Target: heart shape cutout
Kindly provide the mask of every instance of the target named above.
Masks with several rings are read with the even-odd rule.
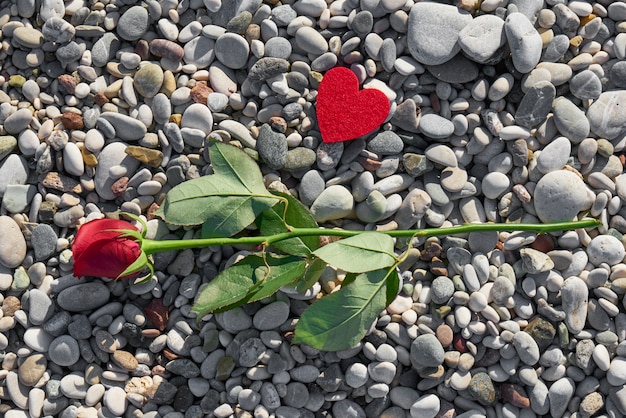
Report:
[[[358,80],[355,74],[347,68],[337,67],[328,71],[324,76],[319,86],[316,104],[316,111],[318,124],[324,143],[331,143],[345,141],[356,138],[371,132],[381,125],[388,115],[390,107],[389,99],[382,91],[372,88],[360,90]]]

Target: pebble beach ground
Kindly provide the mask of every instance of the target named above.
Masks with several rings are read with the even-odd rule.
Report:
[[[626,266],[623,262],[626,225],[626,130],[626,3],[620,1],[502,0],[430,2],[407,0],[21,0],[0,2],[0,413],[7,417],[335,417],[339,418],[626,417]],[[470,222],[551,222],[592,216],[604,222],[600,228],[537,236],[531,233],[477,233],[419,241],[401,268],[402,289],[359,346],[339,352],[323,352],[289,343],[300,312],[318,295],[339,288],[343,275],[327,268],[319,282],[304,294],[286,288],[270,299],[203,319],[198,326],[190,308],[199,289],[239,255],[230,247],[160,254],[155,257],[156,276],[144,284],[72,276],[71,242],[79,224],[123,211],[146,217],[149,238],[171,238],[176,231],[150,215],[173,186],[211,172],[206,145],[210,137],[237,144],[257,159],[269,189],[293,192],[322,225],[377,230],[449,226]],[[316,93],[324,72],[336,66],[350,67],[363,87],[381,89],[392,104],[387,120],[375,132],[347,142],[323,143],[316,122]]]

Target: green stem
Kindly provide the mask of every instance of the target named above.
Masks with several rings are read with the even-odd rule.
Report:
[[[141,247],[147,255],[159,252],[192,248],[201,248],[210,246],[241,245],[270,245],[276,242],[292,238],[308,236],[327,236],[350,237],[372,231],[313,228],[293,228],[293,231],[266,236],[260,236],[233,238],[215,238],[159,241],[144,239]],[[458,226],[442,228],[431,228],[416,230],[401,230],[379,231],[392,237],[429,237],[474,232],[499,231],[524,231],[542,233],[598,226],[602,223],[594,219],[586,219],[578,221],[538,224],[507,224],[497,223],[475,224],[466,224]]]

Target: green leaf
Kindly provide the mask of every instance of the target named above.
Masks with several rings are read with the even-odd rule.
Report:
[[[200,317],[212,312],[231,309],[242,304],[256,301],[272,295],[282,287],[292,283],[302,275],[305,269],[306,262],[299,257],[265,254],[265,258],[259,254],[251,254],[241,260],[219,274],[202,289],[192,309],[193,312],[197,312]]]
[[[165,200],[156,214],[169,223],[177,225],[196,225],[203,224],[203,237],[227,237],[236,234],[251,224],[260,213],[278,203],[282,198],[273,195],[265,188],[260,170],[254,161],[243,151],[233,146],[214,141],[210,146],[209,152],[215,174],[202,177],[183,182],[169,191]]]
[[[116,278],[119,279],[141,271],[145,266],[150,266],[152,272],[152,267],[146,253],[142,251],[136,260],[130,265],[121,273]]]
[[[262,235],[272,235],[289,231],[287,225],[298,228],[317,228],[318,226],[316,222],[306,207],[291,195],[284,193],[274,193],[285,199],[278,204],[262,212],[257,219],[257,225]],[[303,237],[297,237],[273,243],[272,246],[284,253],[306,257],[313,251],[319,248],[319,236],[305,236]]]
[[[347,272],[360,273],[384,268],[393,265],[397,260],[394,254],[394,246],[393,239],[386,234],[375,232],[365,232],[359,235],[333,242],[314,251],[313,254],[335,267],[343,270]]]
[[[319,258],[315,258],[308,264],[304,273],[303,279],[297,283],[296,289],[298,292],[303,293],[317,282],[321,276],[323,271],[327,267],[327,263]]]
[[[398,280],[395,267],[388,270],[377,270],[359,274],[351,284],[342,287],[339,291],[324,297],[305,310],[296,326],[294,343],[306,344],[319,350],[334,351],[346,349],[354,346],[363,338],[374,320],[387,305],[387,286]]]

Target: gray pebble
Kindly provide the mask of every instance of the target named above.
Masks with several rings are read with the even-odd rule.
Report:
[[[69,335],[63,335],[54,339],[51,343],[48,351],[48,355],[53,363],[62,366],[69,366],[74,364],[80,359],[80,350],[77,341]]]
[[[403,149],[404,144],[401,138],[395,133],[391,131],[385,131],[378,134],[368,142],[367,147],[370,151],[380,155],[391,155],[401,153]]]
[[[123,39],[129,41],[134,41],[139,39],[148,31],[149,25],[149,16],[146,8],[139,6],[133,6],[126,10],[120,17],[116,27],[118,35]]]
[[[407,43],[411,54],[418,62],[428,65],[437,65],[448,61],[459,52],[461,48],[457,41],[461,30],[472,21],[472,17],[467,11],[461,10],[454,6],[430,2],[417,3],[412,6],[409,15],[407,34]]]
[[[259,155],[268,166],[273,169],[279,169],[284,166],[287,158],[288,147],[285,135],[281,133],[273,131],[268,124],[263,124],[260,129],[257,141],[257,148]]]
[[[92,310],[100,307],[109,301],[110,291],[104,284],[97,282],[91,282],[89,283],[82,283],[71,286],[61,291],[57,296],[56,300],[59,306],[66,311],[75,312],[80,312]]]

